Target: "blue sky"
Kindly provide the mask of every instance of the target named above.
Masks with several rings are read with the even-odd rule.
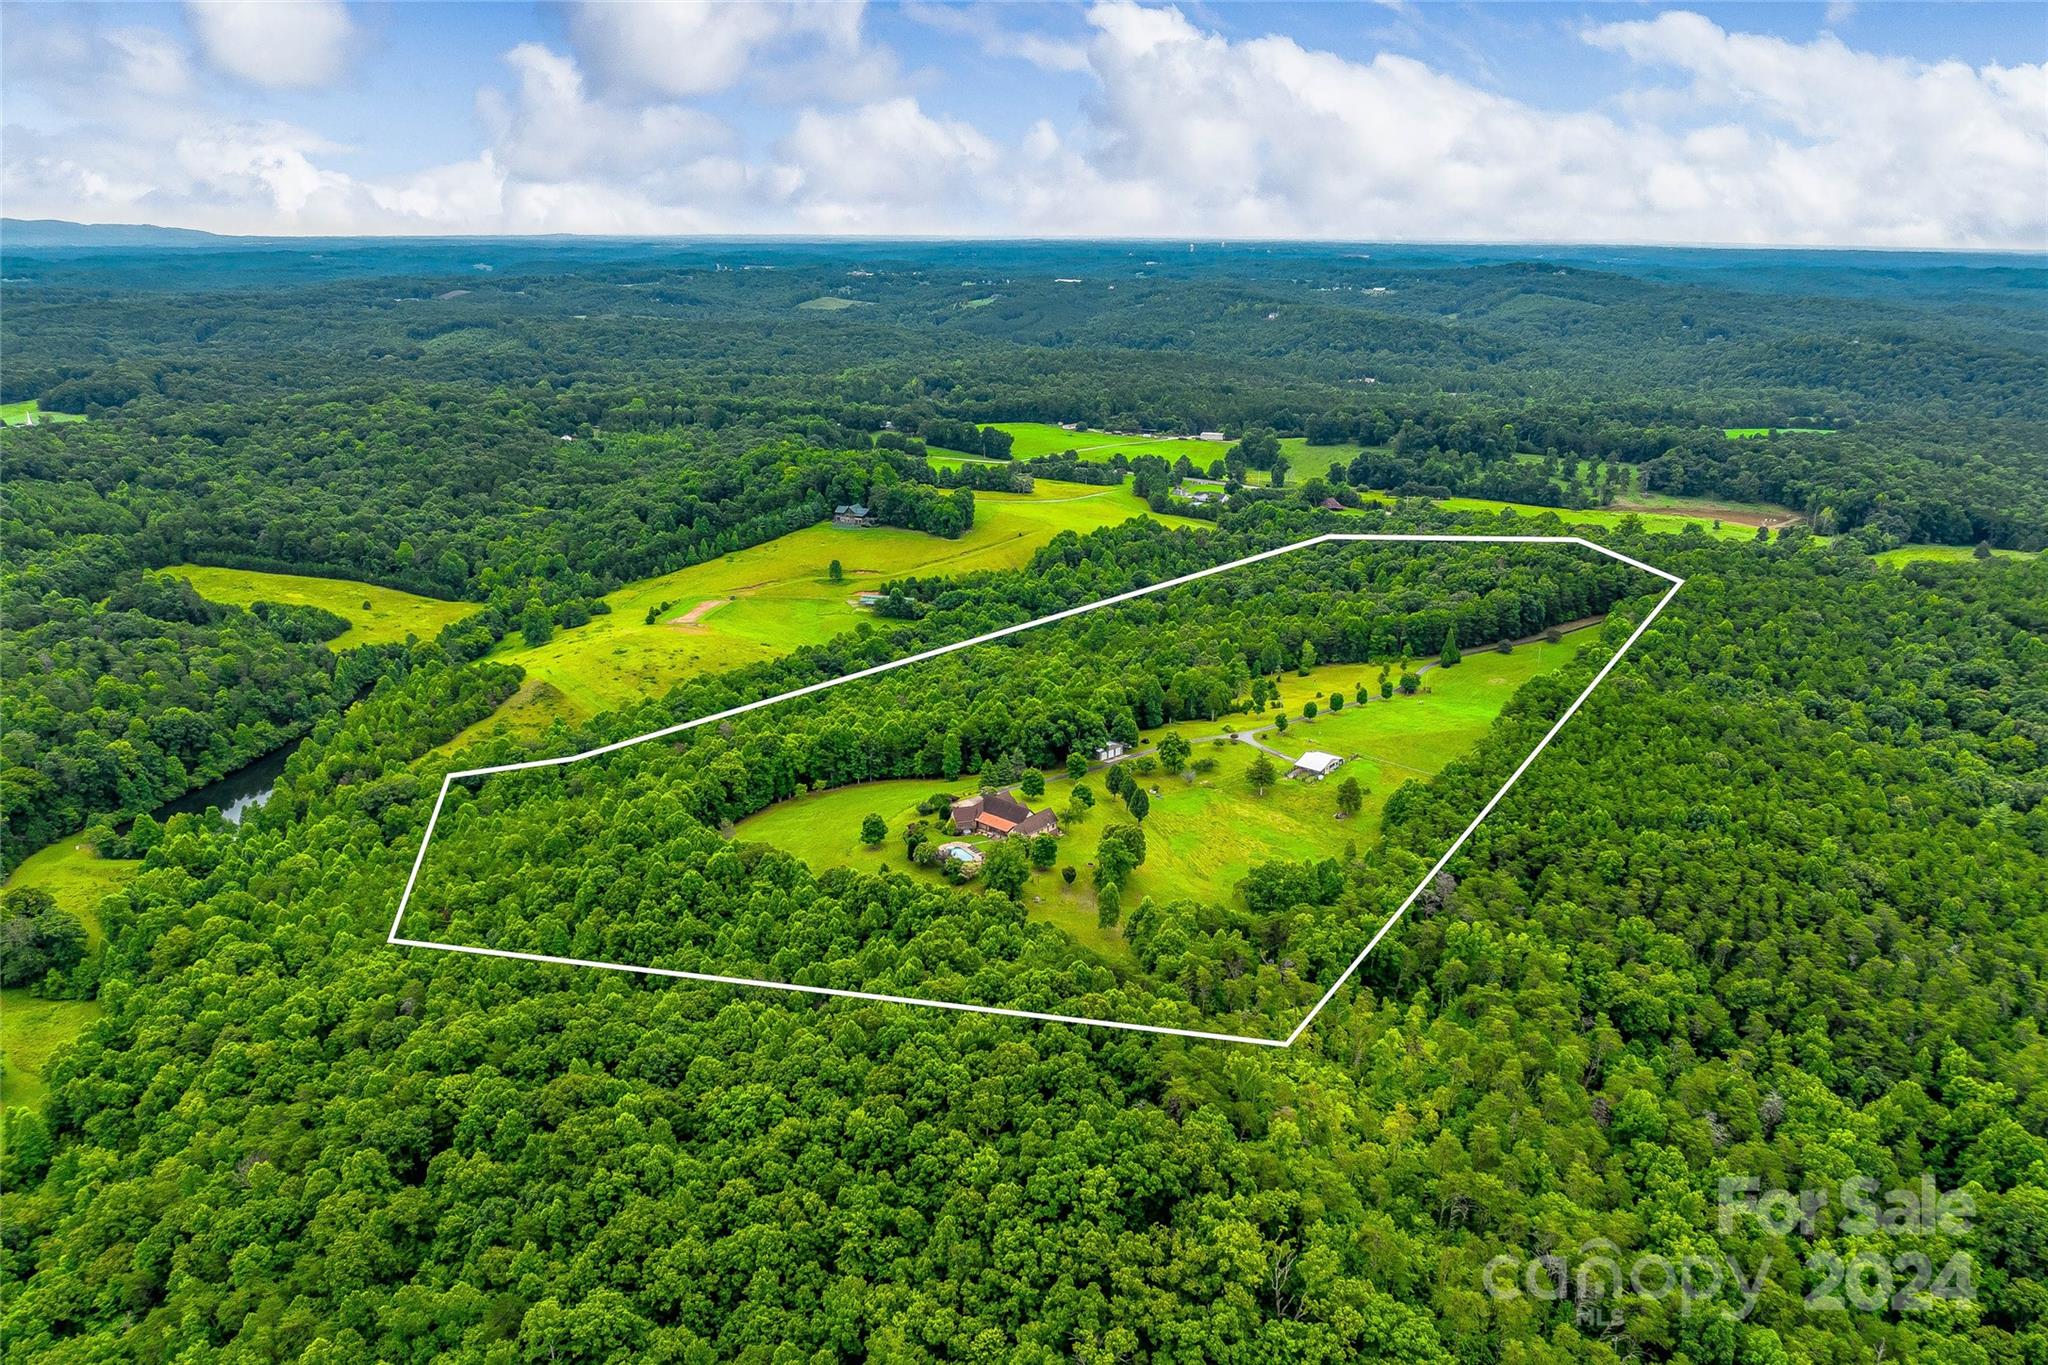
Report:
[[[1280,236],[1428,240],[1550,240],[2035,248],[2048,243],[2048,21],[2039,5],[1272,4],[866,5],[353,4],[323,0],[296,5],[5,6],[1,165],[9,214],[162,223],[241,232],[921,232],[947,234]]]

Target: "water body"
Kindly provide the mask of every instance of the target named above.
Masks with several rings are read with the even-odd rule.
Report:
[[[287,761],[304,740],[299,738],[212,783],[165,803],[152,813],[161,822],[178,813],[202,813],[210,806],[217,806],[228,823],[239,824],[247,813],[265,804],[273,793]]]

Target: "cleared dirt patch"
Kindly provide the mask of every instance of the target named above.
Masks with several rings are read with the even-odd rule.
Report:
[[[686,629],[697,627],[704,617],[718,608],[736,600],[737,596],[711,599],[701,602],[684,614],[669,621],[670,625]]]

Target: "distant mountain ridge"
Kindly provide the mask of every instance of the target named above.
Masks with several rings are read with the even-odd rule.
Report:
[[[141,224],[85,224],[53,219],[23,219],[0,217],[0,247],[156,247],[228,244],[236,240],[206,231]]]

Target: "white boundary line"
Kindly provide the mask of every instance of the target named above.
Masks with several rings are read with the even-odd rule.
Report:
[[[1680,590],[1685,579],[1578,536],[1402,533],[1327,533],[894,660],[574,754],[452,771],[444,777],[386,938],[388,945],[815,995],[1276,1048],[1291,1047],[1465,843]],[[1584,689],[1290,1033],[1278,1039],[799,984],[405,938],[398,933],[450,787],[456,779],[564,765],[607,754],[867,678],[1318,545],[1364,542],[1576,544],[1667,581],[1671,586]]]

